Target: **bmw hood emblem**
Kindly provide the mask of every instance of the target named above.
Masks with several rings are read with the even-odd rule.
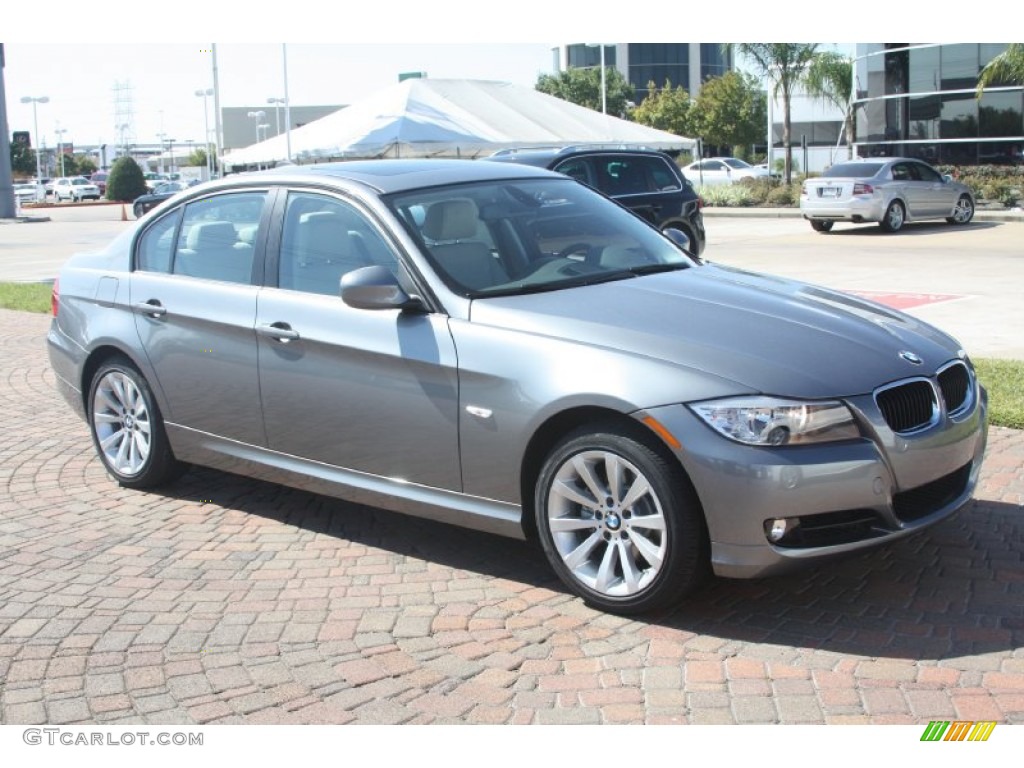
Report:
[[[923,362],[922,358],[916,354],[912,352],[904,350],[899,352],[899,357],[908,362],[915,365],[921,365]]]

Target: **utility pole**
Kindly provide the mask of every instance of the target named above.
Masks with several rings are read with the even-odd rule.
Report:
[[[3,44],[0,42],[0,219],[12,219],[16,217],[16,208],[12,177],[10,145],[10,133],[8,129],[4,80],[4,53]]]

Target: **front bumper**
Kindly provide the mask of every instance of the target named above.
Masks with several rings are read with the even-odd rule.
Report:
[[[717,576],[751,578],[784,572],[798,565],[881,545],[926,528],[952,515],[969,501],[976,486],[986,443],[987,398],[983,388],[978,388],[973,410],[954,421],[946,418],[928,431],[902,438],[889,431],[869,396],[848,401],[865,435],[859,440],[805,446],[753,447],[726,439],[704,424],[684,406],[667,406],[642,412],[639,417],[653,416],[683,444],[675,452],[694,485],[702,505],[710,536],[712,565]],[[779,518],[796,521],[805,533],[782,546],[768,540],[766,523]]]

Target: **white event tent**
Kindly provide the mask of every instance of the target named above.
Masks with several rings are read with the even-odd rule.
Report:
[[[666,150],[692,149],[694,140],[613,117],[565,101],[529,88],[504,82],[458,79],[408,79],[350,106],[290,132],[292,161],[299,164],[345,159],[393,157],[476,157],[488,155],[502,148],[580,144],[610,144],[637,145]],[[223,162],[232,169],[286,162],[288,153],[286,134],[228,153]]]

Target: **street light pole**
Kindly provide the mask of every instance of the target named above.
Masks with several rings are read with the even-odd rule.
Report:
[[[601,87],[601,93],[602,113],[606,115],[607,113],[607,99],[606,76],[605,53],[605,45],[601,42],[600,47]]]
[[[260,143],[260,134],[261,120],[265,117],[265,113],[262,109],[257,111],[249,111],[247,114],[248,117],[254,119],[256,128],[256,143]],[[261,169],[261,163],[257,162],[258,169]]]
[[[36,146],[37,174],[36,179],[38,184],[42,184],[41,159],[41,142],[38,130],[37,108],[37,104],[44,103],[48,103],[49,99],[46,95],[39,97],[22,97],[20,101],[26,104],[31,102],[33,107],[34,129],[34,139]]]
[[[275,110],[275,117],[276,131],[275,136],[280,135],[281,132],[279,106],[285,103],[285,98],[270,97],[266,100],[268,104],[274,104]]]
[[[65,176],[64,157],[62,137],[67,131],[67,129],[58,128],[54,131],[58,138],[57,150],[60,163],[60,174],[62,178]]]
[[[207,97],[212,96],[214,91],[211,87],[204,90],[195,90],[195,96],[203,98],[204,120],[204,152],[206,156],[206,164],[207,176],[206,180],[212,179],[212,171],[209,135],[208,102]]]

